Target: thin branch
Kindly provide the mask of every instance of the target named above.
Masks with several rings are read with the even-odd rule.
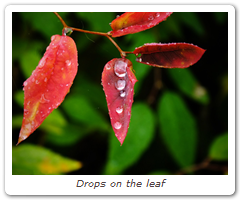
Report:
[[[122,57],[126,57],[126,53],[123,51],[121,49],[115,41],[108,35],[106,37],[112,42],[119,51],[121,56]]]
[[[108,33],[104,33],[100,32],[90,31],[82,29],[71,27],[67,27],[73,30],[74,31],[82,32],[92,34],[104,36],[108,37]]]
[[[198,164],[193,165],[180,170],[180,171],[177,172],[176,175],[181,175],[195,172],[203,169],[207,170],[218,171],[227,172],[228,168],[227,166],[223,166],[211,163],[211,158],[206,158],[204,161]]]
[[[58,18],[61,22],[63,24],[64,28],[68,27],[66,23],[65,22],[57,12],[54,12],[54,13]]]
[[[147,99],[148,104],[151,105],[156,101],[157,93],[158,95],[159,90],[161,90],[163,86],[161,78],[161,70],[154,68],[153,67],[154,73],[154,83],[150,93]]]
[[[90,31],[82,29],[71,27],[68,26],[57,12],[54,12],[54,13],[58,18],[61,22],[63,24],[64,28],[68,28],[72,30],[72,31],[76,31],[85,33],[98,35],[107,37],[114,45],[118,50],[120,53],[121,57],[126,57],[126,54],[133,54],[133,52],[127,51],[123,51],[113,39],[112,40],[111,33],[107,33],[92,31]]]

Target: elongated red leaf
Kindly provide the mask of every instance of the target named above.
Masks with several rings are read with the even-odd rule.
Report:
[[[61,104],[69,90],[71,86],[76,75],[78,66],[77,55],[77,49],[75,43],[71,37],[65,36],[55,35],[51,37],[51,43],[47,48],[45,53],[43,57],[40,61],[37,67],[33,72],[31,76],[24,82],[24,115],[21,129],[19,137],[18,144],[25,139],[38,128],[46,117],[56,108]]]
[[[133,53],[136,55],[141,54],[140,57],[137,57],[136,61],[142,63],[153,66],[165,68],[185,68],[190,66],[197,62],[202,56],[204,54],[205,50],[199,47],[192,44],[182,43],[171,43],[167,44],[155,43],[149,43],[135,49]]]
[[[111,22],[111,27],[114,31],[111,31],[112,37],[117,37],[129,34],[137,33],[138,32],[151,28],[155,26],[164,20],[172,14],[172,12],[126,12]]]
[[[131,61],[125,58],[114,58],[105,65],[102,75],[102,83],[106,98],[111,122],[115,135],[118,139],[121,144],[122,145],[127,133],[129,125],[131,113],[131,109],[133,101],[133,93],[134,85],[137,80],[132,70],[132,65]]]

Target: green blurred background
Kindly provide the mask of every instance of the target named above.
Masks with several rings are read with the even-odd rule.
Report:
[[[116,174],[130,174],[134,175],[159,174],[228,174],[228,42],[228,13],[174,13],[166,20],[151,29],[138,33],[121,37],[114,39],[124,51],[131,51],[145,43],[158,42],[164,43],[179,42],[191,43],[207,50],[196,64],[186,69],[161,69],[137,63],[133,54],[126,57],[132,61],[138,81],[135,86],[135,92],[130,125],[127,136],[122,146],[115,137],[109,119],[106,101],[101,82],[101,74],[106,63],[114,58],[119,58],[120,54],[113,44],[105,37],[77,32],[73,32],[71,36],[77,44],[79,65],[78,73],[68,94],[62,104],[48,116],[41,126],[27,139],[16,147],[23,116],[23,82],[29,77],[43,55],[52,35],[61,34],[63,28],[61,23],[53,13],[13,13],[12,54],[12,65],[13,69],[12,80],[12,104],[13,108],[12,119],[12,144],[13,148],[12,161],[13,174],[81,174],[85,175]],[[68,25],[73,27],[102,32],[107,32],[111,30],[109,23],[121,13],[59,13]]]

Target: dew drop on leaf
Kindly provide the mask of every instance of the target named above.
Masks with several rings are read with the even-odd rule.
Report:
[[[121,107],[117,107],[116,110],[117,113],[120,114],[123,112],[123,108]]]
[[[123,125],[119,122],[116,122],[114,125],[115,130],[116,129],[120,129],[122,126]]]
[[[54,40],[56,36],[54,34],[51,38],[51,42],[52,41]]]
[[[126,82],[125,80],[118,80],[116,84],[117,85],[115,85],[117,90],[123,90],[125,88]]]
[[[155,19],[154,18],[151,14],[148,19],[151,20]]]
[[[121,97],[125,97],[126,95],[127,94],[123,91],[121,91],[120,94]]]
[[[127,63],[122,61],[123,60],[117,60],[115,63],[114,67],[114,71],[117,76],[119,77],[123,77],[125,76],[127,72],[126,73]]]
[[[107,70],[110,70],[111,68],[111,66],[107,64],[106,67]]]
[[[51,100],[46,99],[45,95],[43,93],[41,96],[40,103],[47,103]]]
[[[67,66],[70,66],[71,65],[71,61],[69,60],[64,61],[66,62]]]
[[[26,109],[24,109],[24,113],[27,114],[28,114],[29,111]]]
[[[38,67],[41,68],[45,65],[46,60],[44,56],[40,61]]]
[[[138,58],[137,56],[136,61],[138,62],[142,62],[142,58]]]

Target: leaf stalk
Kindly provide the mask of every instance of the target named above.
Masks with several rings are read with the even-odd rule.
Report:
[[[85,33],[98,35],[107,37],[113,44],[118,50],[119,51],[122,58],[125,58],[127,54],[133,54],[133,52],[127,51],[123,51],[115,41],[113,40],[110,32],[105,33],[101,32],[92,31],[76,28],[68,26],[62,18],[57,12],[54,12],[54,13],[58,18],[61,22],[64,28],[63,29],[63,33],[66,28],[72,29],[70,30],[75,31],[76,31]]]

